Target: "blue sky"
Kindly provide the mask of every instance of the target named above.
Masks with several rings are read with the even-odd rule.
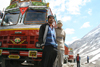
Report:
[[[60,20],[62,20],[63,24],[63,28],[66,32],[66,42],[67,44],[72,43],[72,42],[81,38],[89,32],[100,24],[100,18],[99,20],[100,16],[100,10],[99,8],[100,4],[100,0],[61,0],[63,1],[59,0],[49,0],[45,1],[50,3],[51,10],[52,8],[53,13],[57,15],[57,19]]]
[[[57,19],[60,20],[62,20],[63,24],[63,29],[65,30],[66,34],[66,42],[67,44],[72,43],[72,42],[81,38],[89,32],[100,24],[100,6],[99,8],[100,4],[100,0],[47,0],[45,1],[50,3],[50,7],[54,15],[55,14],[57,15]],[[9,5],[10,1],[11,0],[0,0],[0,10],[1,10],[7,6]]]

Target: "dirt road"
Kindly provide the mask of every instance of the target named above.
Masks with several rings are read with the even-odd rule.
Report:
[[[79,67],[100,67],[100,65],[92,64],[93,63],[90,63],[86,64],[81,64],[81,66]],[[77,64],[75,63],[68,63],[63,65],[65,67],[77,67]]]

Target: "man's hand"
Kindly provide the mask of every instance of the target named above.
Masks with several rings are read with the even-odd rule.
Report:
[[[44,46],[42,46],[42,49],[44,49]]]

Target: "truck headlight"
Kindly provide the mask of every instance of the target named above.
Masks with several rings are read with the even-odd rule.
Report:
[[[0,46],[2,46],[2,42],[0,42]]]
[[[40,48],[41,46],[37,41],[36,43],[36,47]]]

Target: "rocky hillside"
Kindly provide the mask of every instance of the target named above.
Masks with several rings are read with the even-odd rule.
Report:
[[[86,57],[89,56],[90,58],[90,62],[96,61],[96,60],[100,59],[100,25],[94,29],[87,34],[82,38],[81,39],[74,42],[70,45],[68,46],[72,48],[73,48],[74,52],[74,54],[75,56],[78,52],[82,58],[81,57],[82,62],[86,62]]]

